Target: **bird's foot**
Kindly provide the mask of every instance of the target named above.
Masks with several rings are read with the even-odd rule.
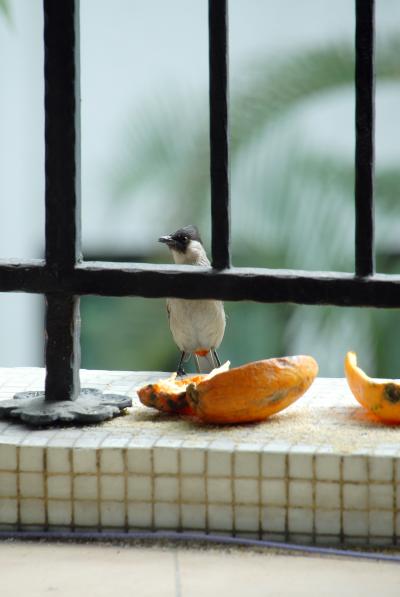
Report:
[[[178,377],[182,377],[186,375],[186,373],[183,368],[184,367],[179,367],[177,371],[177,375]]]

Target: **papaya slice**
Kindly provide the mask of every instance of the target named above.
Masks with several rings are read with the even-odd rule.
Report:
[[[317,362],[310,356],[301,355],[279,358],[275,358],[253,362],[244,365],[227,371],[220,372],[198,382],[191,382],[188,386],[186,392],[187,401],[194,414],[204,422],[216,424],[231,424],[261,421],[286,408],[303,395],[313,382],[318,372]]]
[[[165,413],[193,416],[194,412],[187,400],[186,391],[187,386],[191,383],[196,384],[207,378],[209,378],[221,371],[228,370],[230,363],[228,361],[208,374],[198,374],[180,378],[174,372],[169,378],[158,380],[157,382],[146,385],[137,390],[140,401],[147,407],[151,407]]]
[[[348,352],[345,358],[345,372],[348,384],[353,395],[360,404],[382,421],[388,423],[400,423],[400,382],[395,380],[370,378],[362,369],[357,366],[357,355],[353,352]]]

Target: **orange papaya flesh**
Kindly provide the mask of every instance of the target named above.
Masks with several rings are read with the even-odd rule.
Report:
[[[359,403],[381,421],[393,424],[400,424],[400,382],[395,380],[370,378],[361,368],[357,366],[357,355],[353,352],[348,352],[345,358],[345,373],[351,392]]]
[[[186,397],[186,390],[188,383],[198,383],[205,375],[199,375],[191,376],[180,379],[176,379],[175,374],[169,378],[164,380],[160,380],[154,383],[144,386],[137,391],[140,400],[145,406],[154,408],[160,411],[172,414],[187,415],[194,415],[192,409],[188,403]]]
[[[318,365],[312,357],[303,355],[252,362],[230,370],[221,372],[197,383],[193,382],[189,384],[186,391],[188,403],[196,416],[205,422],[216,424],[231,424],[261,421],[289,406],[304,394],[314,380],[318,372]]]

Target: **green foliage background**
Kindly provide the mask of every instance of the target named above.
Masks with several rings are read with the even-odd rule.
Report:
[[[317,270],[354,271],[354,162],[325,148],[316,150],[299,132],[297,117],[303,106],[314,105],[336,93],[354,94],[354,49],[350,44],[338,43],[277,56],[259,57],[243,69],[239,79],[233,80],[231,92],[231,143],[233,263],[237,265]],[[126,202],[146,202],[146,190],[151,186],[160,189],[160,199],[148,205],[149,222],[162,220],[165,233],[192,222],[199,226],[208,246],[210,225],[208,116],[206,95],[188,100],[177,97],[174,103],[158,101],[128,119],[126,137],[120,140],[125,153],[110,169],[110,193],[114,198],[113,209],[123,209]],[[398,311],[244,303],[227,303],[228,320],[226,334],[220,352],[223,360],[230,359],[233,365],[256,359],[287,354],[308,353],[316,357],[324,376],[343,376],[343,355],[351,348],[359,353],[361,365],[372,374],[393,377],[400,368],[396,342],[399,319]],[[163,300],[84,298],[83,303],[83,366],[97,368],[169,370],[175,369],[178,353],[169,333]],[[400,171],[397,167],[378,170],[376,180],[376,242],[378,271],[398,272],[398,259],[393,257],[398,248],[400,205]],[[377,83],[399,84],[400,36],[392,36],[377,48]],[[168,262],[170,258],[158,248],[155,237],[154,253],[147,256],[149,262]]]

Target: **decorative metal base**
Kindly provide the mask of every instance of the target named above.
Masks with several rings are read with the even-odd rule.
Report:
[[[77,400],[55,401],[46,401],[44,392],[29,391],[16,394],[12,400],[0,401],[0,418],[18,418],[27,423],[34,426],[45,426],[57,423],[71,423],[84,424],[100,422],[121,415],[123,409],[132,406],[132,399],[126,396],[114,394],[104,394],[99,390],[91,388],[82,388]]]

